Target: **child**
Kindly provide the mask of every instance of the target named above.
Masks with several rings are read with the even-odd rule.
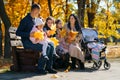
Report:
[[[37,44],[38,43],[43,45],[42,50],[42,54],[44,57],[45,58],[48,60],[49,60],[48,56],[46,54],[48,43],[52,43],[47,37],[46,33],[43,31],[43,24],[44,24],[42,20],[40,18],[36,18],[35,20],[35,24],[32,29],[31,32],[31,34],[33,34],[38,31],[42,32],[44,36],[44,39],[43,40],[35,39],[33,35],[33,37],[30,37],[30,41],[31,40],[33,44]],[[55,50],[54,48],[54,53],[57,57]]]

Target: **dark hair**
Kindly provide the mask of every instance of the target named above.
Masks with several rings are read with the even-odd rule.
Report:
[[[81,33],[81,27],[79,23],[78,17],[74,14],[71,14],[69,17],[68,23],[68,27],[71,31],[70,22],[70,18],[72,15],[75,19],[75,29],[79,32]]]
[[[54,24],[54,20],[53,17],[49,16],[46,20],[44,28],[48,29],[46,30],[51,30],[48,26],[47,24],[48,20],[52,20]]]
[[[57,24],[62,21],[59,19],[58,18],[55,22],[55,24]]]
[[[31,10],[36,9],[40,9],[41,8],[39,4],[33,4],[31,8]]]

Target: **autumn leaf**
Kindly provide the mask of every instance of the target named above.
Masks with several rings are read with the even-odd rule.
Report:
[[[60,31],[60,34],[61,38],[65,37],[66,35],[66,31],[67,30],[63,29]]]
[[[50,40],[54,43],[54,47],[57,47],[59,44],[59,40],[54,37],[50,38]]]
[[[34,38],[36,39],[43,40],[44,38],[44,33],[39,31],[35,32],[34,33]]]

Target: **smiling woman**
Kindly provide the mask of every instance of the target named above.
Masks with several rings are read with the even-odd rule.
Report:
[[[71,43],[69,43],[69,46],[68,51],[71,57],[72,61],[72,68],[74,69],[76,68],[75,64],[76,66],[76,60],[78,60],[80,65],[80,69],[85,69],[84,64],[84,59],[85,61],[84,56],[84,55],[81,50],[79,43],[79,40],[82,38],[78,39],[78,41],[74,40],[73,39]],[[72,30],[72,35],[74,32],[74,35],[78,34],[76,35],[81,35],[81,30],[78,19],[76,16],[77,15],[71,14],[69,17],[68,23],[65,25],[65,28],[67,32],[67,35],[66,39],[70,40],[74,37],[70,37],[68,34],[71,33]],[[77,37],[79,36],[75,36],[75,39],[79,38]]]

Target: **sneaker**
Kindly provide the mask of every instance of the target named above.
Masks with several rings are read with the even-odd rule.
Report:
[[[47,71],[52,74],[56,74],[58,72],[53,69],[48,69]]]
[[[49,60],[48,56],[45,55],[44,58],[47,60]]]

